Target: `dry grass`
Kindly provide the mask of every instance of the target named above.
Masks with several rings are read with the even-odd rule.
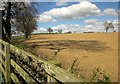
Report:
[[[85,78],[89,80],[92,73],[92,69],[99,67],[107,72],[110,77],[111,81],[114,82],[118,81],[118,33],[107,33],[109,34],[103,33],[87,33],[83,34],[62,34],[38,35],[33,35],[31,39],[24,42],[28,45],[34,48],[35,48],[37,54],[42,58],[47,60],[55,58],[53,59],[60,61],[62,64],[62,68],[67,69],[69,69],[74,58],[78,58],[77,67],[76,73],[81,75],[85,77]]]

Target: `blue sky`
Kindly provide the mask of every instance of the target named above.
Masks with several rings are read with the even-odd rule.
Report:
[[[64,32],[72,31],[73,32],[75,31],[79,33],[80,32],[94,31],[95,32],[104,32],[104,27],[103,25],[105,21],[108,21],[113,23],[115,27],[116,32],[117,31],[117,27],[118,23],[119,23],[117,19],[118,19],[118,3],[116,2],[92,2],[85,1],[81,2],[38,2],[39,6],[38,8],[39,12],[39,17],[37,18],[38,30],[35,30],[35,33],[40,33],[40,32],[44,33],[48,31],[45,30],[50,27],[51,28],[56,32],[60,29]]]

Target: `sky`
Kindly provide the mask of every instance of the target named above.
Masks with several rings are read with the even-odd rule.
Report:
[[[61,29],[63,33],[70,31],[72,32],[76,31],[77,33],[88,32],[88,31],[93,32],[105,32],[104,23],[104,22],[109,21],[107,22],[112,22],[115,28],[114,29],[116,32],[118,29],[118,24],[120,24],[120,22],[118,22],[118,12],[120,12],[120,10],[118,8],[118,2],[91,2],[87,1],[75,2],[69,2],[65,1],[67,2],[37,2],[39,6],[38,7],[39,14],[37,18],[37,26],[38,24],[37,30],[34,31],[34,33],[45,33],[47,32],[47,28],[52,28],[55,33],[60,29]],[[114,30],[109,30],[110,32]]]

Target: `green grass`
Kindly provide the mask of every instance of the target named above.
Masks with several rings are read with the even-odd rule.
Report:
[[[12,36],[11,43],[12,44],[14,45],[15,44],[18,42],[24,41],[24,39],[25,41],[24,36]]]
[[[30,53],[36,55],[35,50],[31,47],[30,47],[24,43],[23,43],[26,39],[25,40],[24,36],[13,36],[11,40],[11,44],[19,48],[24,50],[25,51]]]
[[[110,79],[106,72],[100,68],[97,68],[93,69],[93,74],[91,78],[90,82],[98,82],[102,84],[109,84],[110,83]]]

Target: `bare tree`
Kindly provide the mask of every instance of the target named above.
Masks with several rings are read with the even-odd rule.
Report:
[[[53,30],[51,28],[47,28],[47,32],[52,33],[53,33]]]
[[[109,28],[114,29],[114,26],[112,22],[106,22],[105,21],[104,26],[107,34],[108,30],[109,29],[111,29]]]
[[[60,33],[61,35],[62,31],[61,28],[60,30],[59,28],[58,33]]]

